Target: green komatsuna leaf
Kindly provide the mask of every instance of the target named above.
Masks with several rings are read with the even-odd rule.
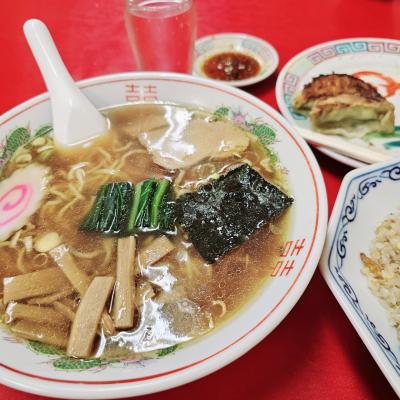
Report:
[[[29,340],[28,343],[28,347],[34,351],[41,354],[52,355],[64,355],[65,351],[55,346],[50,345],[35,341]]]
[[[23,127],[19,127],[12,131],[7,137],[5,147],[2,156],[2,158],[7,158],[5,157],[10,156],[21,146],[27,144],[30,140],[30,133],[28,129]]]
[[[157,356],[159,357],[163,357],[174,352],[178,347],[178,345],[173,345],[173,346],[162,349],[157,352]]]
[[[230,109],[229,108],[225,106],[222,106],[218,108],[213,112],[213,116],[219,118],[224,118],[228,116],[230,111]]]
[[[34,138],[36,138],[44,136],[50,133],[53,129],[54,128],[50,125],[43,125],[43,126],[36,130],[34,134]]]
[[[86,359],[77,359],[70,357],[61,357],[53,362],[53,366],[58,369],[69,370],[80,370],[89,369],[103,365],[108,362],[100,358]]]

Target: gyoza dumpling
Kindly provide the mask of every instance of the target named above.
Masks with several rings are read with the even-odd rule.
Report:
[[[296,111],[309,117],[313,129],[322,133],[343,135],[350,137],[361,137],[366,133],[375,131],[383,133],[392,133],[394,129],[394,106],[381,96],[373,86],[355,77],[344,74],[322,75],[313,79],[311,83],[307,84],[301,92],[294,96],[292,103]]]

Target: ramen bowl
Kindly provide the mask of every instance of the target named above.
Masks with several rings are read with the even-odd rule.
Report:
[[[197,77],[166,73],[123,73],[92,78],[78,83],[93,104],[100,109],[120,104],[136,102],[162,102],[184,104],[223,114],[243,127],[262,126],[274,132],[274,138],[269,143],[284,169],[290,192],[295,204],[291,207],[287,238],[264,286],[253,295],[240,311],[216,329],[193,341],[158,353],[155,358],[138,360],[134,358],[105,360],[101,359],[76,360],[69,358],[52,348],[35,343],[28,344],[9,335],[6,330],[0,330],[0,382],[17,389],[37,394],[69,399],[112,398],[140,395],[160,391],[190,382],[213,372],[238,358],[267,336],[285,317],[298,300],[312,277],[320,257],[325,237],[327,220],[327,204],[325,187],[319,167],[307,144],[280,115],[269,106],[252,96],[237,89]],[[27,101],[0,117],[0,142],[7,147],[7,137],[19,127],[26,127],[33,133],[51,123],[51,112],[48,94],[43,94]]]

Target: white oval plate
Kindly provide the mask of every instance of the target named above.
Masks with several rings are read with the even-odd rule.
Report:
[[[60,364],[61,355],[48,355],[32,352],[23,342],[19,342],[0,329],[0,382],[18,389],[42,395],[72,399],[93,399],[126,397],[159,391],[178,386],[211,373],[236,359],[253,347],[276,327],[293,307],[308,284],[318,263],[325,237],[327,220],[327,204],[325,188],[319,166],[307,144],[275,110],[256,98],[235,88],[220,83],[185,75],[162,73],[121,73],[81,81],[79,85],[96,107],[101,108],[128,102],[147,101],[165,101],[190,104],[212,110],[223,107],[236,122],[244,126],[249,122],[266,125],[274,130],[277,138],[270,147],[279,154],[282,165],[286,167],[289,186],[295,202],[291,210],[291,222],[284,254],[280,258],[268,282],[240,312],[218,329],[199,339],[181,347],[166,356],[137,362],[133,359],[110,363],[101,363],[90,368],[72,369]],[[42,125],[52,122],[48,94],[43,94],[20,105],[0,117],[0,144],[15,127],[28,127],[32,132]]]
[[[363,147],[370,146],[376,150],[387,153],[394,157],[400,156],[400,41],[392,39],[372,38],[349,38],[319,44],[303,51],[291,59],[283,68],[278,77],[276,87],[276,98],[280,110],[286,119],[295,125],[305,128],[310,129],[309,120],[303,116],[295,113],[291,105],[292,96],[299,91],[314,78],[322,74],[339,73],[353,74],[364,71],[382,74],[386,80],[376,76],[364,74],[360,78],[375,85],[381,94],[386,97],[387,79],[391,79],[397,82],[397,91],[386,99],[395,105],[396,124],[397,128],[395,135],[371,137],[368,141],[360,139],[350,139],[356,144]],[[323,152],[338,161],[353,167],[358,167],[366,164],[327,149],[319,148]],[[348,139],[340,137],[345,148]]]
[[[203,77],[210,79],[204,73],[202,69],[202,65],[207,58],[221,52],[230,52],[234,51],[246,54],[256,59],[259,63],[261,67],[259,73],[255,76],[247,79],[227,81],[216,80],[232,86],[239,87],[247,86],[261,81],[273,74],[279,63],[279,57],[277,52],[273,46],[269,43],[260,38],[251,35],[240,33],[221,33],[203,37],[195,41],[195,51],[196,55],[193,70],[194,75]]]
[[[367,279],[361,272],[362,264],[360,258],[361,251],[368,254],[371,242],[375,235],[374,230],[390,213],[398,211],[400,203],[400,162],[392,161],[360,168],[352,171],[345,176],[342,184],[330,220],[327,237],[320,265],[321,272],[334,295],[366,346],[397,394],[400,396],[400,345],[395,328],[390,325],[386,309],[372,293],[369,289]]]

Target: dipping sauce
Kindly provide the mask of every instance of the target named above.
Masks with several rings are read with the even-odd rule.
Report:
[[[239,52],[224,52],[215,55],[207,59],[204,63],[202,68],[205,75],[210,78],[215,79],[228,81],[235,80],[243,80],[254,76],[258,74],[260,70],[260,64],[255,58]]]

